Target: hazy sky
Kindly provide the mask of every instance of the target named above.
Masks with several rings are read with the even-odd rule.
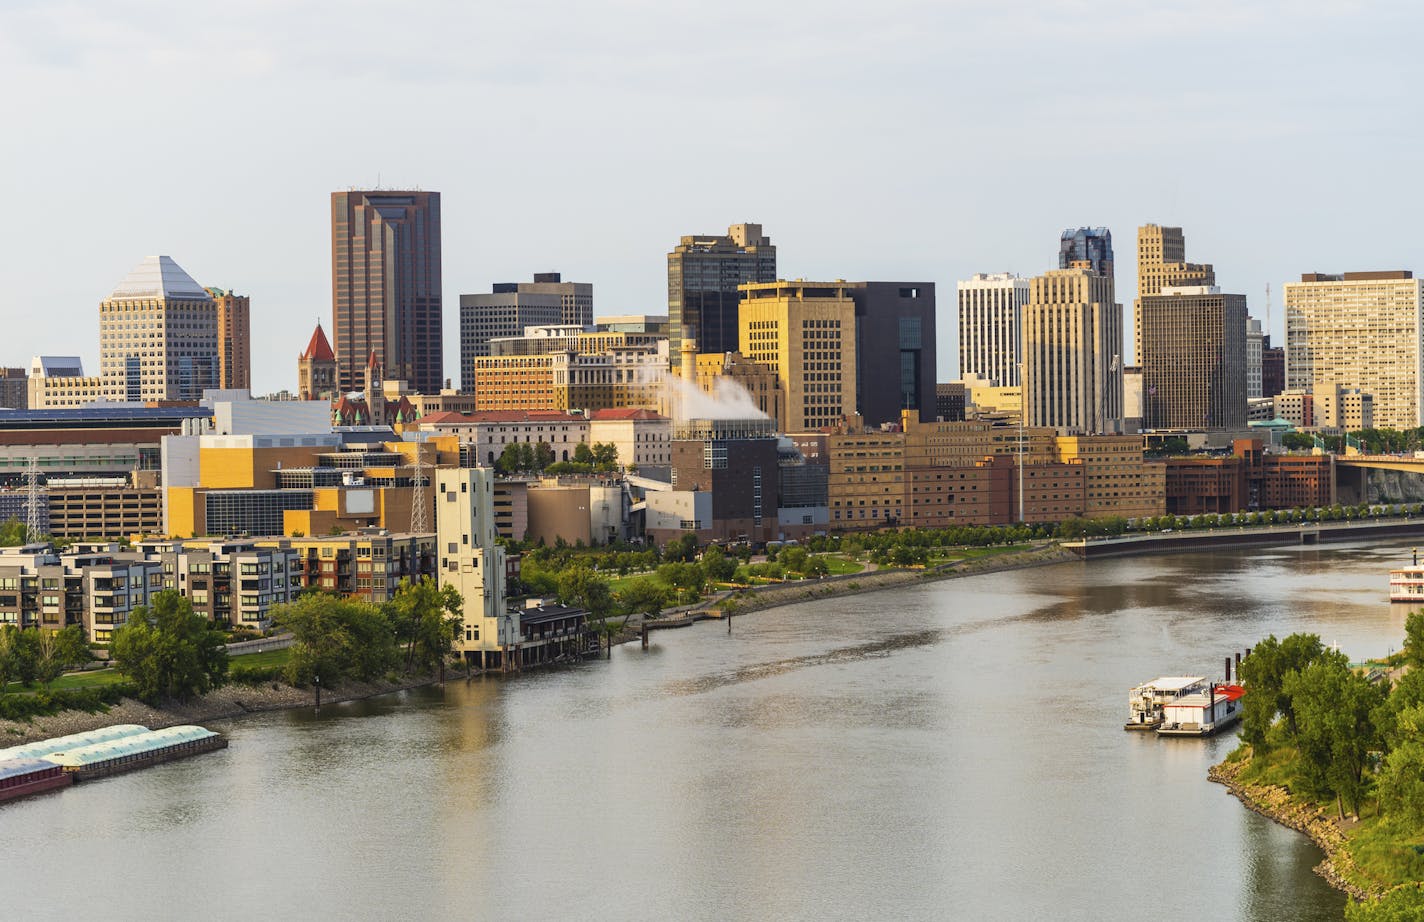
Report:
[[[1273,286],[1272,332],[1283,333],[1279,286],[1302,271],[1424,267],[1420,257],[1421,23],[1424,7],[1414,2],[1155,0],[1073,2],[601,2],[188,2],[4,0],[0,4],[0,156],[8,217],[0,222],[2,365],[25,365],[33,353],[78,353],[97,372],[97,304],[144,254],[170,254],[199,281],[252,296],[255,391],[294,387],[296,358],[318,317],[331,327],[328,192],[353,186],[418,187],[443,193],[446,376],[457,380],[458,295],[548,270],[594,284],[596,313],[666,312],[665,254],[681,234],[724,232],[730,222],[761,222],[777,247],[782,276],[937,282],[941,381],[956,374],[954,281],[984,270],[1035,274],[1055,265],[1058,233],[1068,225],[1107,225],[1115,235],[1119,300],[1130,307],[1135,290],[1135,227],[1146,222],[1184,226],[1189,260],[1213,262],[1223,288],[1247,294],[1256,316]]]

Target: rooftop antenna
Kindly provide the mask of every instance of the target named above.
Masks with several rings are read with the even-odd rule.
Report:
[[[1270,293],[1270,285],[1268,282],[1265,287],[1265,300],[1264,335],[1269,337],[1270,331],[1271,294]]]
[[[42,529],[42,500],[40,482],[40,474],[37,456],[33,455],[28,459],[28,464],[22,477],[26,487],[26,496],[24,504],[26,533],[25,538],[26,544],[37,540],[48,528]]]
[[[424,485],[423,462],[421,450],[423,443],[415,442],[415,454],[414,475],[412,485],[410,531],[415,534],[422,534],[428,531],[428,516],[425,490]]]

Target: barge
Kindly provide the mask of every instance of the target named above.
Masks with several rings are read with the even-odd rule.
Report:
[[[1185,697],[1206,691],[1208,686],[1207,678],[1200,676],[1164,676],[1135,687],[1129,693],[1130,718],[1123,729],[1147,731],[1156,729],[1164,722],[1164,707]]]
[[[1198,692],[1180,697],[1164,706],[1162,724],[1156,728],[1156,733],[1161,736],[1207,737],[1236,723],[1241,718],[1244,689],[1241,685],[1214,683],[1204,692]]]
[[[0,760],[0,803],[65,787],[73,783],[73,777],[63,771],[59,765],[46,760],[30,758]]]
[[[201,727],[186,725],[146,732],[50,754],[45,758],[59,766],[76,781],[92,780],[227,747],[227,738]]]
[[[0,750],[0,761],[15,759],[41,759],[56,752],[106,742],[150,732],[148,727],[134,724],[118,724],[110,726],[7,748]]]

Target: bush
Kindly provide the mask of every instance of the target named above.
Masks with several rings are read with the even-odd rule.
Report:
[[[19,721],[29,721],[36,717],[51,715],[66,710],[80,710],[93,713],[118,703],[122,697],[137,697],[137,688],[131,683],[116,683],[95,688],[42,691],[32,694],[0,694],[0,719]]]
[[[248,685],[254,685],[263,684],[281,679],[285,667],[281,665],[259,666],[242,665],[230,665],[228,673],[228,678],[230,682]]]

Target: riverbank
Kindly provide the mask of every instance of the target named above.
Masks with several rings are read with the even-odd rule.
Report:
[[[1381,896],[1383,892],[1364,887],[1354,882],[1363,878],[1348,850],[1348,822],[1342,823],[1321,806],[1294,800],[1286,789],[1277,785],[1243,782],[1239,777],[1249,764],[1249,759],[1227,760],[1209,768],[1208,780],[1221,784],[1247,808],[1279,824],[1307,835],[1327,856],[1314,870],[1333,887],[1346,893],[1356,900],[1368,900]]]
[[[154,707],[128,697],[104,711],[92,712],[70,710],[35,718],[30,722],[0,721],[0,748],[86,731],[115,724],[132,723],[158,729],[170,726],[233,718],[270,711],[314,706],[314,690],[298,688],[281,683],[267,682],[259,685],[230,684],[185,703]],[[361,699],[438,683],[437,675],[421,675],[396,681],[350,682],[322,689],[322,706]],[[447,672],[447,680],[461,674]]]
[[[314,691],[271,682],[258,685],[230,684],[185,704],[153,707],[129,698],[103,712],[66,711],[25,722],[0,721],[0,748],[120,723],[138,723],[154,729],[175,725],[235,718],[254,713],[314,705]],[[1055,544],[1028,550],[963,560],[927,569],[886,569],[764,586],[715,597],[689,610],[694,614],[724,608],[729,598],[734,598],[734,616],[820,598],[860,594],[921,583],[1081,560],[1077,555]],[[350,683],[322,690],[323,704],[359,699],[437,683],[437,676],[424,676],[401,682]],[[612,640],[615,645],[639,640],[641,620],[634,619]]]

